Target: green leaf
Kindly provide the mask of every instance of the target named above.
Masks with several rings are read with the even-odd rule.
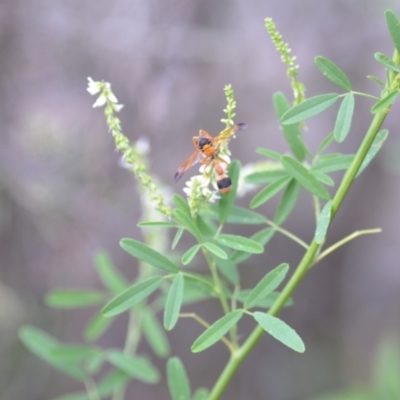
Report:
[[[226,195],[222,195],[219,204],[219,222],[224,225],[230,213],[235,201],[237,191],[240,169],[240,163],[237,161],[233,161],[229,168],[229,176],[231,180],[232,184],[230,192]]]
[[[217,229],[214,222],[208,219],[205,219],[203,213],[202,215],[198,215],[195,217],[195,221],[196,225],[200,231],[204,238],[203,241],[207,238],[211,240],[212,240],[213,237]],[[218,219],[218,214],[215,214],[216,218]]]
[[[288,125],[296,123],[301,122],[318,114],[322,112],[328,108],[332,105],[339,99],[339,95],[336,93],[331,93],[313,97],[308,99],[297,105],[293,107],[284,114],[281,119],[281,124]]]
[[[387,10],[385,13],[386,21],[388,28],[389,32],[395,47],[400,54],[400,24],[396,16],[391,10]]]
[[[157,276],[138,282],[140,283],[135,284],[120,294],[115,297],[108,303],[105,306],[102,310],[103,317],[111,317],[122,313],[126,311],[139,303],[146,298],[152,293],[160,286],[164,279],[163,277]]]
[[[182,227],[178,229],[172,243],[172,249],[176,249],[175,248],[181,238],[184,231],[184,227],[183,229]]]
[[[284,279],[286,275],[289,270],[289,266],[287,263],[283,263],[265,275],[263,279],[252,289],[244,303],[244,307],[247,309],[251,309],[262,300],[269,294],[279,286]]]
[[[398,90],[395,91],[390,93],[384,97],[376,103],[374,105],[371,109],[371,113],[375,114],[382,111],[387,108],[388,108],[394,103],[396,99],[399,94]]]
[[[61,344],[53,346],[51,350],[51,354],[62,362],[66,362],[71,361],[75,363],[78,363],[98,355],[101,355],[101,349],[82,345],[68,345],[59,343]]]
[[[104,363],[105,359],[105,354],[101,349],[101,352],[99,348],[99,352],[87,360],[86,359],[85,366],[85,370],[87,374],[92,375],[99,373]]]
[[[143,334],[152,349],[157,356],[162,358],[167,357],[170,353],[170,346],[167,337],[163,328],[157,318],[154,314],[150,309],[142,310],[142,328]]]
[[[109,289],[112,293],[117,294],[126,289],[128,285],[124,278],[121,276],[113,264],[109,256],[106,252],[102,251],[97,251],[94,257],[94,263],[96,267],[99,276],[104,286]]]
[[[374,76],[368,75],[367,78],[377,83],[381,86],[383,87],[385,86],[384,82],[383,82],[378,78]]]
[[[143,382],[150,384],[154,384],[158,383],[160,379],[160,375],[157,369],[152,365],[148,359],[144,357],[134,356],[116,350],[112,350],[107,353],[107,360],[112,364],[127,374],[131,377]]]
[[[207,242],[203,244],[204,247],[213,254],[222,259],[228,259],[228,256],[224,250],[212,243]]]
[[[331,220],[332,202],[328,201],[324,206],[320,214],[316,228],[315,235],[314,237],[317,244],[321,244],[324,242],[329,225]]]
[[[219,258],[218,260],[217,258],[217,266],[222,275],[233,285],[238,285],[240,281],[240,279],[238,269],[236,265],[229,260],[224,260]]]
[[[371,161],[376,155],[382,146],[388,136],[389,132],[385,129],[386,130],[381,130],[376,136],[370,148],[357,173],[356,177],[358,177],[369,164]]]
[[[217,297],[214,289],[214,284],[211,278],[202,275],[191,273],[185,273],[184,277],[185,279],[185,288],[192,289],[202,293],[208,297]]]
[[[277,161],[280,161],[280,158],[281,154],[271,150],[263,148],[257,148],[255,152],[266,157],[273,159]]]
[[[266,297],[260,300],[255,304],[253,308],[264,308],[266,309],[271,307],[275,302],[280,294],[279,292],[274,291],[270,293],[266,296]],[[242,290],[236,294],[236,298],[239,302],[244,303],[248,296],[251,291],[250,289],[244,289],[246,290]],[[293,300],[294,299],[290,298],[285,301],[284,307],[288,307],[293,305]]]
[[[330,199],[329,193],[310,172],[310,171],[297,161],[292,158],[288,156],[282,156],[281,161],[286,170],[307,190],[318,197],[326,200]]]
[[[282,128],[284,136],[291,150],[295,156],[299,161],[303,161],[305,157],[305,147],[299,126],[296,123],[291,125],[283,125]],[[278,92],[274,94],[273,99],[275,111],[280,121],[283,115],[290,109],[290,105],[283,93]]]
[[[173,196],[173,200],[175,207],[181,211],[183,213],[190,218],[191,217],[191,213],[190,208],[186,200],[182,197],[177,194],[174,194]]]
[[[202,236],[201,232],[194,222],[191,216],[186,215],[185,213],[178,209],[173,212],[173,213],[175,220],[182,226],[186,229],[196,238],[198,242],[202,242]]]
[[[106,331],[113,321],[113,318],[106,318],[100,313],[96,313],[88,322],[85,328],[84,336],[87,341],[94,341],[100,338],[102,334]]]
[[[334,186],[334,182],[333,179],[329,176],[319,171],[314,171],[312,168],[310,171],[315,178],[322,183],[330,186]]]
[[[143,243],[140,242],[133,239],[129,239],[125,238],[120,241],[120,245],[122,249],[123,249],[134,257],[147,263],[154,267],[159,268],[165,271],[175,273],[179,271],[179,268],[171,261],[166,257]]]
[[[106,297],[104,293],[82,289],[61,289],[52,291],[46,294],[45,300],[47,305],[56,308],[72,309],[75,308],[86,307],[100,304],[104,302]]]
[[[286,170],[279,164],[279,166],[273,166],[273,168],[269,170],[263,171],[258,171],[250,174],[245,178],[245,182],[251,184],[263,184],[273,182],[280,178],[287,177],[288,175]]]
[[[266,246],[266,245],[273,236],[275,232],[274,228],[269,227],[257,232],[253,235],[250,238],[264,247]],[[232,255],[230,259],[232,263],[237,264],[242,262],[246,260],[252,256],[252,254],[247,252],[239,251],[235,251]]]
[[[167,365],[167,379],[168,383],[169,391],[173,400],[190,400],[191,394],[190,384],[184,365],[178,357],[173,357],[168,360]]]
[[[333,154],[331,155],[321,156],[316,162],[316,163],[311,170],[314,174],[316,171],[325,173],[328,172],[332,172],[340,170],[346,170],[351,164],[355,156],[351,154],[347,155],[337,154]]]
[[[317,154],[321,154],[329,145],[334,139],[334,136],[333,131],[332,133],[325,137],[321,144],[320,145],[317,150]]]
[[[56,339],[39,329],[32,326],[27,325],[19,330],[18,335],[23,344],[33,353],[49,364],[79,381],[84,381],[85,377],[84,373],[80,367],[75,363],[66,361],[56,357],[52,354],[52,350],[61,344]]]
[[[250,208],[256,208],[260,206],[266,202],[275,195],[289,182],[291,178],[289,177],[284,177],[272,183],[263,189],[258,193],[253,198],[250,203]]]
[[[183,255],[181,260],[183,265],[188,265],[193,259],[201,247],[200,245],[196,244],[187,250]]]
[[[172,330],[178,321],[180,309],[182,304],[184,287],[184,279],[182,274],[177,274],[174,279],[168,293],[167,300],[165,305],[164,316],[164,327],[167,331]]]
[[[244,251],[250,253],[260,254],[264,251],[263,247],[258,243],[253,240],[247,238],[242,236],[227,234],[221,234],[216,237],[217,241],[223,245],[237,250]]]
[[[374,54],[376,60],[390,70],[397,72],[400,72],[400,66],[394,63],[389,57],[384,54],[378,52]]]
[[[295,331],[283,321],[277,318],[267,314],[260,312],[255,312],[253,315],[254,318],[263,329],[276,339],[293,350],[302,353],[305,351],[305,347],[303,341]]]
[[[136,225],[139,227],[161,227],[176,228],[176,225],[170,222],[164,221],[147,221],[145,222],[141,222]]]
[[[294,179],[292,179],[287,186],[283,194],[279,204],[276,211],[274,218],[274,222],[279,225],[283,224],[286,220],[292,211],[294,207],[297,202],[300,192],[301,187],[299,183]]]
[[[334,63],[326,58],[322,56],[316,56],[315,61],[316,65],[323,75],[340,87],[348,91],[352,90],[352,86],[350,81],[344,72]]]
[[[223,317],[218,320],[207,329],[196,339],[191,348],[192,352],[196,353],[202,351],[211,346],[218,341],[239,321],[243,314],[243,310],[236,310],[227,314]]]
[[[354,94],[351,92],[345,95],[339,109],[334,129],[334,136],[336,141],[340,143],[345,139],[350,129],[353,115],[355,99],[354,101]]]
[[[208,400],[209,396],[209,391],[205,388],[200,388],[196,390],[193,396],[193,400]]]
[[[247,209],[242,207],[234,206],[229,216],[228,217],[226,222],[230,223],[241,224],[254,225],[261,224],[265,224],[266,220],[264,215]]]
[[[128,383],[130,379],[129,375],[119,369],[115,369],[109,373],[99,382],[97,386],[98,390],[100,396],[105,397],[110,396],[114,391]]]

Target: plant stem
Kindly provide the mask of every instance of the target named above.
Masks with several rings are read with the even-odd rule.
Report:
[[[332,221],[356,176],[356,175],[384,120],[390,109],[387,109],[375,115],[361,145],[357,152],[340,185],[332,201],[332,208],[331,221]],[[258,324],[243,344],[231,357],[213,388],[209,396],[209,400],[218,400],[236,371],[242,362],[259,341],[265,331]],[[300,283],[310,267],[314,262],[315,257],[320,247],[313,239],[298,266],[290,279],[268,312],[269,315],[276,316],[280,311],[285,303]]]
[[[376,100],[380,100],[380,98],[376,96],[370,95],[369,94],[355,91],[351,91],[353,94],[369,98]]]
[[[130,311],[129,316],[128,328],[123,351],[125,354],[129,354],[131,355],[135,353],[140,340],[141,333],[140,332],[140,325],[141,313],[139,309],[134,308]],[[125,397],[126,385],[121,385],[123,386],[117,388],[113,393],[112,400],[123,400]]]
[[[274,230],[281,233],[282,235],[287,236],[287,237],[306,249],[309,247],[307,243],[306,243],[298,237],[285,229],[281,227],[272,221],[268,219],[266,219],[266,223],[271,226]]]
[[[86,393],[87,391],[88,399],[91,400],[101,400],[101,398],[98,392],[98,390],[95,381],[91,378],[93,377],[87,377],[85,381]]]
[[[223,310],[225,315],[229,313],[230,311],[228,303],[225,297],[217,269],[215,258],[209,254],[209,253],[206,249],[202,248],[203,253],[205,257],[212,275],[214,284],[214,289],[220,301]],[[236,349],[237,347],[237,339],[236,330],[234,327],[230,329],[230,333],[231,341]]]
[[[379,228],[374,228],[376,229],[370,229],[358,231],[356,231],[342,239],[323,251],[316,259],[312,267],[314,266],[325,257],[336,250],[340,247],[354,239],[358,237],[363,235],[380,233],[383,230]]]

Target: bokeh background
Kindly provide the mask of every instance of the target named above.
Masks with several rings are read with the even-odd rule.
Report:
[[[40,327],[65,342],[78,342],[92,310],[58,311],[44,306],[44,293],[55,287],[101,287],[91,260],[96,249],[107,249],[117,266],[131,280],[138,270],[133,259],[118,247],[120,237],[142,237],[136,225],[142,216],[135,178],[121,167],[101,110],[91,108],[95,99],[86,92],[87,78],[110,81],[119,101],[125,105],[120,115],[126,135],[133,140],[146,136],[151,144],[151,169],[172,192],[181,193],[184,182],[174,185],[172,179],[178,165],[192,152],[191,138],[200,128],[219,133],[225,105],[223,86],[231,82],[236,92],[237,119],[250,125],[231,145],[231,152],[244,163],[260,160],[254,149],[261,146],[283,152],[287,150],[273,111],[272,94],[279,89],[291,97],[286,71],[264,28],[264,17],[272,17],[300,63],[300,80],[306,84],[308,97],[338,90],[315,68],[313,57],[321,54],[335,61],[349,76],[356,90],[379,94],[379,87],[365,77],[372,74],[384,79],[384,72],[372,55],[377,51],[392,55],[392,45],[385,25],[384,10],[390,8],[400,16],[400,2],[384,0],[233,1],[221,0],[162,1],[108,0],[2,0],[0,4],[0,391],[0,400],[47,400],[81,387],[28,352],[17,339],[17,328],[27,323]],[[371,383],[377,349],[389,337],[400,343],[400,176],[398,161],[399,107],[397,103],[384,125],[391,133],[381,153],[357,180],[333,224],[328,240],[330,244],[357,229],[383,227],[382,235],[361,237],[324,260],[303,282],[294,296],[295,308],[285,310],[282,317],[300,333],[308,349],[303,356],[293,352],[268,337],[263,338],[256,349],[243,364],[225,394],[224,399],[303,400],[332,390]],[[169,335],[173,352],[184,360],[193,386],[212,386],[228,357],[222,344],[194,356],[188,348],[202,330],[192,320],[182,320]],[[284,261],[295,267],[303,250],[282,236],[275,235],[264,254],[240,266],[245,286],[253,285],[265,272]],[[358,97],[352,131],[343,146],[333,146],[332,151],[354,152],[371,120],[371,100]],[[307,241],[313,236],[314,224],[311,197],[303,195],[298,209],[284,225]],[[333,128],[337,107],[307,122],[306,142],[313,150]],[[165,379],[156,387],[135,383],[129,387],[127,399],[169,399]],[[104,347],[122,347],[127,320],[123,316],[99,343]],[[211,321],[219,316],[217,303],[208,302],[194,310]],[[250,228],[233,227],[231,232],[250,236],[254,231]],[[165,361],[151,356],[155,364],[165,372]],[[273,204],[260,210],[272,217]],[[239,200],[246,207],[252,196]],[[145,344],[139,351],[149,352]]]

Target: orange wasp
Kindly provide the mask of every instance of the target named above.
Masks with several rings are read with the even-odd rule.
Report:
[[[246,123],[237,123],[221,132],[218,136],[214,137],[204,130],[200,130],[198,136],[194,136],[192,139],[193,144],[196,149],[194,153],[179,167],[174,177],[174,181],[177,182],[183,175],[186,170],[195,164],[200,163],[206,166],[213,164],[217,177],[217,185],[220,191],[225,194],[230,192],[231,187],[231,180],[225,173],[223,168],[220,163],[228,164],[226,161],[218,156],[218,152],[222,146],[228,143],[231,137],[235,135],[238,131],[247,127]]]

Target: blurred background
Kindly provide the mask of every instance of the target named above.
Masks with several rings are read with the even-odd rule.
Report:
[[[307,85],[307,97],[339,90],[319,73],[313,61],[316,55],[327,56],[348,74],[355,90],[379,94],[379,86],[365,78],[372,74],[384,79],[384,72],[372,55],[378,51],[391,55],[393,50],[383,12],[389,7],[400,17],[400,2],[385,0],[232,1],[224,0],[160,1],[110,0],[85,1],[1,0],[0,7],[0,400],[47,400],[80,388],[79,384],[50,367],[26,350],[17,337],[18,328],[27,323],[41,328],[65,342],[78,342],[92,310],[61,311],[48,308],[42,301],[46,292],[56,287],[101,287],[91,259],[98,248],[107,250],[118,267],[131,280],[138,270],[133,259],[118,247],[121,237],[142,238],[137,224],[142,214],[135,179],[121,167],[101,110],[91,108],[95,98],[86,93],[87,78],[110,81],[120,103],[126,105],[120,114],[124,132],[133,141],[145,136],[151,144],[151,169],[172,192],[182,194],[183,181],[175,185],[172,178],[177,168],[193,150],[191,138],[201,128],[217,134],[223,126],[220,122],[226,102],[222,87],[231,82],[237,102],[237,122],[246,122],[250,126],[231,143],[230,150],[243,164],[261,159],[254,149],[263,146],[279,152],[288,151],[273,110],[272,95],[277,89],[292,97],[287,73],[264,27],[264,17],[271,17],[300,64],[299,79]],[[372,384],[377,351],[384,342],[400,343],[400,170],[398,161],[399,139],[398,103],[384,124],[391,132],[384,149],[355,183],[333,224],[327,243],[333,243],[357,229],[382,227],[382,234],[362,237],[335,252],[312,271],[294,294],[295,307],[283,310],[282,317],[302,336],[307,349],[303,356],[265,336],[237,373],[223,399],[302,400],[344,388]],[[183,359],[193,386],[212,387],[228,356],[222,344],[194,356],[189,347],[202,330],[192,320],[182,320],[169,335],[173,353]],[[240,269],[245,287],[249,287],[268,271],[283,261],[295,268],[303,250],[282,236],[275,235],[264,255],[250,259]],[[333,145],[331,151],[355,152],[370,122],[371,99],[357,98],[352,130],[343,146]],[[308,241],[315,230],[311,197],[304,194],[296,211],[284,226]],[[333,128],[337,107],[309,121],[305,141],[312,151]],[[129,388],[127,399],[169,399],[165,378],[157,387],[134,382]],[[122,347],[127,320],[123,315],[99,343],[106,347]],[[193,309],[211,321],[219,317],[218,303],[208,302]],[[243,235],[254,234],[253,228],[233,226],[231,232]],[[165,360],[150,356],[165,377]],[[271,218],[277,201],[259,210]],[[247,206],[252,196],[241,199],[239,204]],[[150,352],[144,344],[140,352]]]

